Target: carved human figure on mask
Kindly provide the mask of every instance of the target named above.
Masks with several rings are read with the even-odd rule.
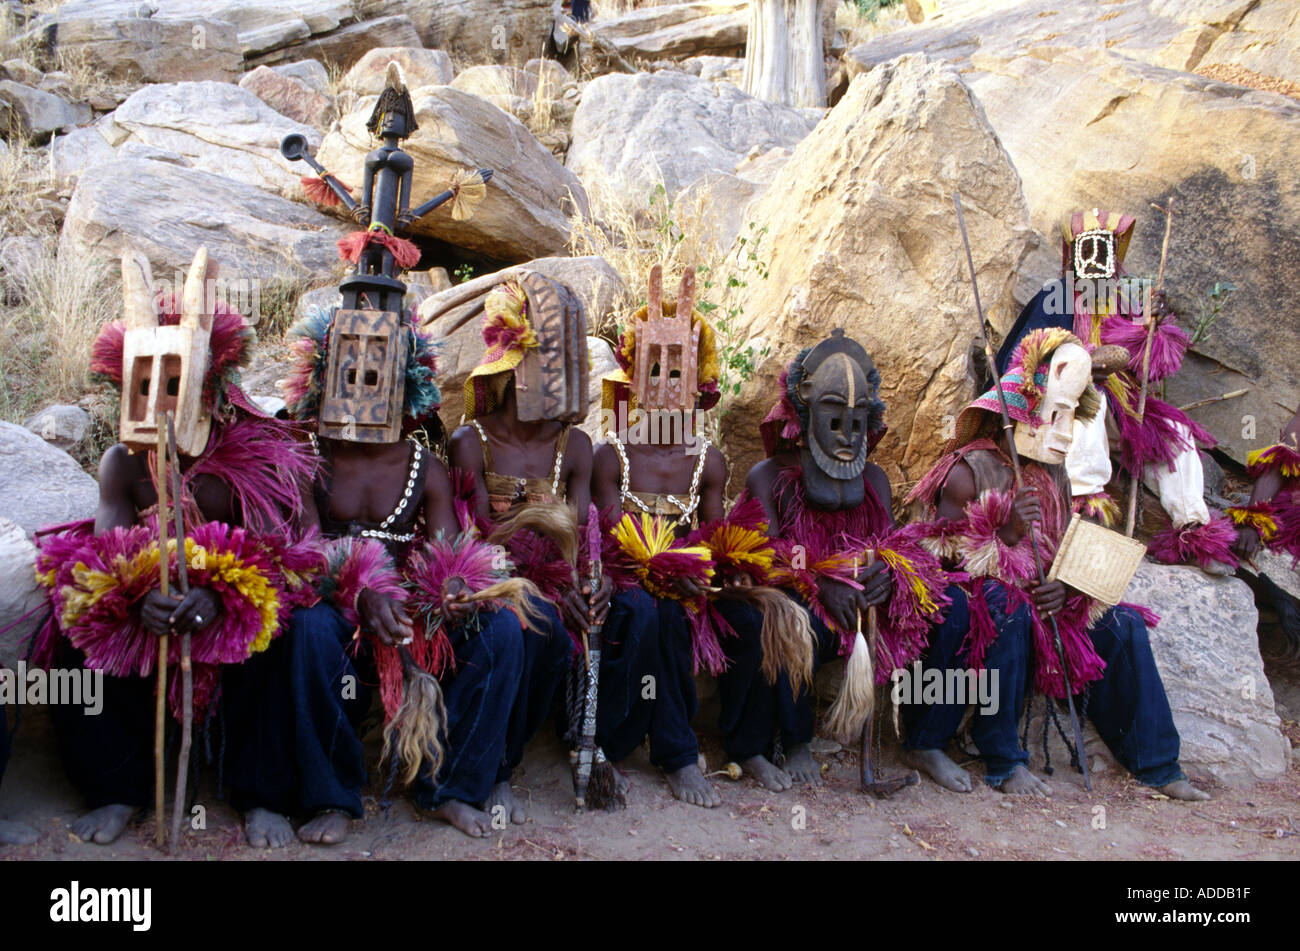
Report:
[[[1151,294],[1152,337],[1146,402],[1140,419],[1138,409],[1146,334],[1142,300],[1147,290],[1127,277],[1123,264],[1136,221],[1130,216],[1096,209],[1067,216],[1062,221],[1062,279],[1048,283],[1024,308],[998,354],[998,372],[1004,372],[1014,350],[1029,331],[1050,327],[1071,330],[1089,350],[1106,345],[1124,348],[1130,355],[1126,366],[1098,377],[1109,409],[1090,424],[1094,432],[1080,434],[1066,462],[1076,510],[1109,526],[1120,521],[1120,507],[1105,489],[1112,475],[1111,452],[1118,452],[1122,465],[1155,491],[1171,522],[1154,534],[1149,554],[1161,562],[1196,564],[1211,574],[1232,573],[1236,560],[1229,549],[1236,537],[1230,520],[1208,508],[1203,497],[1203,470],[1196,447],[1212,448],[1215,439],[1182,411],[1155,397],[1154,387],[1178,370],[1190,341],[1170,310],[1163,290]]]
[[[157,634],[191,634],[194,709],[201,723],[218,693],[229,726],[225,765],[232,801],[244,814],[248,843],[264,846],[290,828],[284,814],[292,808],[245,728],[251,712],[265,699],[258,680],[275,662],[280,630],[310,611],[319,556],[302,542],[305,493],[315,468],[310,451],[293,427],[268,417],[240,390],[238,370],[249,354],[253,333],[243,316],[220,303],[213,292],[216,266],[200,248],[178,298],[156,294],[145,257],[128,251],[123,258],[124,319],[102,327],[92,349],[91,371],[122,387],[121,442],[106,451],[100,465],[100,502],[94,518],[38,536],[38,572],[53,606],[48,623],[36,634],[33,661],[47,666],[101,668],[105,674],[104,710],[92,717],[76,707],[58,706],[52,710],[66,769],[91,810],[72,825],[73,833],[87,842],[112,843],[139,811],[153,801],[153,709]],[[172,501],[185,531],[189,593],[163,595],[159,577],[157,436],[169,412],[174,413],[180,492]],[[169,675],[180,669],[179,638],[170,639]],[[175,718],[180,719],[180,690],[171,681],[167,698]]]
[[[1102,412],[1102,399],[1091,385],[1092,361],[1078,337],[1059,327],[1028,332],[1016,349],[1000,384],[1015,431],[1010,440],[1003,429],[997,390],[986,392],[961,412],[945,455],[921,480],[907,498],[921,507],[920,517],[909,528],[958,580],[946,592],[953,608],[931,631],[924,664],[951,683],[953,672],[997,671],[1000,699],[995,708],[977,710],[970,730],[986,766],[986,781],[1006,793],[1047,796],[1052,790],[1028,771],[1028,752],[1021,747],[1016,728],[1029,685],[1053,698],[1065,698],[1065,682],[1048,618],[1055,618],[1072,689],[1089,692],[1083,707],[1116,757],[1140,781],[1180,800],[1209,798],[1189,782],[1178,764],[1178,735],[1148,639],[1149,612],[1128,604],[1110,608],[1057,581],[1039,582],[1031,532],[1036,532],[1044,572],[1048,571],[1069,523],[1071,495],[1063,462],[1069,454],[1074,416],[1085,424]],[[907,706],[907,759],[942,786],[957,792],[971,792],[971,776],[945,753],[966,712],[966,702],[932,702]],[[1012,452],[1021,453],[1022,486],[1015,486]]]
[[[807,611],[815,641],[814,662],[801,672],[788,666],[772,678],[764,671],[767,645],[760,634],[767,612],[745,603],[719,602],[718,609],[738,636],[721,640],[730,664],[720,676],[721,724],[727,754],[774,792],[789,789],[793,783],[821,783],[821,773],[809,750],[814,726],[809,687],[814,667],[838,655],[851,658],[848,667],[870,679],[853,692],[842,688],[829,720],[837,732],[859,732],[846,742],[857,743],[866,712],[849,704],[849,695],[870,696],[873,684],[883,686],[894,669],[910,663],[923,647],[929,621],[942,607],[945,582],[935,559],[894,529],[889,480],[867,457],[885,431],[883,402],[876,396],[881,379],[865,349],[837,328],[829,338],[799,354],[780,379],[783,395],[760,427],[769,457],[751,470],[734,512],[757,503],[776,553],[764,582],[781,588]],[[872,607],[884,608],[874,653],[855,644],[860,621]],[[772,759],[778,751],[784,758],[783,767]]]

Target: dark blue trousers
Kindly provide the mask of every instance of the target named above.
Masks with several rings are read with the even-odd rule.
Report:
[[[62,762],[70,780],[91,810],[112,804],[122,804],[145,808],[153,803],[154,678],[103,676],[102,709],[97,715],[86,715],[82,706],[55,704],[50,709]],[[84,666],[85,656],[65,642],[53,667],[78,670]]]
[[[810,691],[806,689],[795,696],[785,673],[780,674],[775,684],[769,684],[761,669],[762,658],[761,639],[762,613],[748,603],[724,599],[718,602],[718,608],[738,636],[721,639],[722,646],[729,660],[728,669],[718,678],[721,707],[719,723],[728,757],[738,763],[757,755],[772,756],[774,739],[779,732],[784,749],[810,742],[814,732],[814,715]],[[840,638],[810,611],[809,615],[815,639],[814,670],[820,669],[823,663],[837,656]],[[801,605],[807,606],[796,594],[786,592]]]
[[[1145,621],[1131,608],[1119,606],[1109,610],[1089,632],[1095,648],[1107,665],[1102,679],[1091,686],[1087,701],[1087,713],[1100,735],[1117,759],[1142,784],[1158,787],[1186,777],[1178,762],[1180,742],[1164,687],[1154,660]]]
[[[521,670],[508,712],[508,724],[505,734],[504,755],[496,762],[496,782],[508,781],[513,771],[522,761],[525,747],[537,733],[550,715],[555,697],[568,672],[574,652],[574,646],[555,605],[543,599],[534,599],[533,606],[542,612],[545,620],[522,631],[520,635],[522,654]]]
[[[4,706],[0,704],[0,784],[2,784],[5,771],[11,750],[11,743],[7,723],[6,711]]]
[[[451,635],[455,654],[455,672],[441,679],[447,713],[446,757],[438,775],[438,784],[435,789],[425,774],[418,778],[414,798],[419,805],[430,810],[454,800],[480,806],[490,794],[505,756],[513,713],[525,669],[528,638],[537,636],[533,631],[523,631],[515,613],[503,609],[479,612],[476,617]]]
[[[1020,765],[1028,765],[1029,754],[1021,748],[1017,728],[1030,672],[1029,658],[1033,624],[1028,606],[1021,606],[1008,617],[1004,588],[992,582],[986,582],[986,598],[998,635],[984,657],[985,677],[997,676],[997,703],[977,707],[971,722],[971,735],[987,767],[986,782],[998,786]],[[945,750],[961,724],[969,698],[944,695],[943,702],[909,703],[910,691],[904,694],[905,748],[920,750]],[[930,641],[922,662],[922,676],[932,670],[943,676],[947,671],[968,670],[962,645],[971,627],[969,605],[965,591],[953,584],[945,593],[953,600],[943,623],[933,626]]]
[[[683,607],[672,599],[655,599],[639,587],[615,594],[603,632],[603,651],[597,711],[597,740],[610,762],[621,762],[649,735],[651,763],[670,773],[697,761],[699,744],[690,724],[698,705],[694,684],[690,627]]]
[[[259,806],[284,815],[315,814],[327,809],[337,809],[359,819],[364,815],[361,790],[368,776],[362,746],[355,729],[371,703],[363,657],[355,662],[350,652],[353,630],[334,607],[323,601],[312,608],[293,611],[289,625],[264,653],[223,670],[224,715],[227,733],[227,764],[232,806],[242,811]]]

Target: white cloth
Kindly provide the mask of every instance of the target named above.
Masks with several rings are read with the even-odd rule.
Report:
[[[1098,413],[1091,422],[1085,422],[1076,417],[1074,422],[1073,439],[1065,463],[1073,496],[1093,495],[1104,490],[1112,475],[1112,470],[1104,411]]]
[[[1210,520],[1210,513],[1204,499],[1204,482],[1203,469],[1199,455],[1186,427],[1175,423],[1181,439],[1191,447],[1180,452],[1175,459],[1172,473],[1166,464],[1147,465],[1143,482],[1159,496],[1162,508],[1167,512],[1175,529],[1191,525],[1207,524]]]
[[[1172,473],[1166,464],[1148,465],[1142,480],[1159,498],[1162,506],[1176,528],[1209,523],[1210,513],[1204,499],[1204,477],[1200,457],[1185,426],[1175,424],[1182,440],[1192,448],[1181,451],[1175,459]],[[1110,453],[1111,439],[1117,439],[1117,430],[1107,407],[1090,423],[1075,419],[1073,441],[1065,463],[1073,496],[1084,496],[1103,491],[1113,474]]]

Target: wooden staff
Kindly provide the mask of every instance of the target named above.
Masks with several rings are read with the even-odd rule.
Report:
[[[920,783],[919,773],[914,770],[893,778],[877,777],[873,766],[874,698],[864,726],[861,744],[861,787],[863,791],[870,792],[882,799],[888,798],[900,789]],[[868,608],[866,644],[871,657],[875,659],[878,636],[877,606],[873,605]],[[874,563],[876,552],[869,548],[864,554],[867,567]],[[856,614],[858,635],[862,635],[862,616],[860,610]],[[857,562],[855,558],[854,572],[856,577]]]
[[[168,849],[174,848],[179,840],[182,819],[185,808],[193,725],[193,689],[191,643],[191,632],[187,629],[181,636],[182,716],[181,748],[177,764],[177,778],[173,805],[171,837]],[[173,414],[169,411],[166,416],[169,455],[171,459],[172,496],[177,550],[179,592],[183,598],[189,593],[188,572],[185,547],[181,478],[176,442]]]
[[[164,633],[158,637],[158,648],[154,754],[155,766],[155,844],[160,847],[164,845],[166,832],[164,822],[165,794],[165,747],[167,676],[169,637]],[[167,464],[168,444],[166,431],[160,426],[157,433],[155,480],[158,499],[159,590],[164,598],[169,598],[168,533],[167,509],[168,505]]]
[[[1146,324],[1146,331],[1143,355],[1137,416],[1139,424],[1143,421],[1149,382],[1148,378],[1154,329],[1154,322],[1150,308],[1150,295],[1144,295],[1144,317]],[[1165,228],[1155,293],[1162,291],[1171,231],[1174,197],[1170,196],[1164,209],[1154,206],[1166,214]],[[1125,535],[1131,539],[1135,531],[1136,510],[1142,471],[1130,474],[1129,494],[1127,503]],[[1145,465],[1139,459],[1139,468]]]

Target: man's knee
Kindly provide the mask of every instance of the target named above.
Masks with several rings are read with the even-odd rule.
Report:
[[[480,627],[477,633],[472,635],[478,639],[481,649],[492,659],[494,667],[523,668],[525,650],[524,636],[538,637],[540,633],[532,631],[525,632],[515,614],[508,610],[494,610],[489,612],[481,612],[479,616]]]

